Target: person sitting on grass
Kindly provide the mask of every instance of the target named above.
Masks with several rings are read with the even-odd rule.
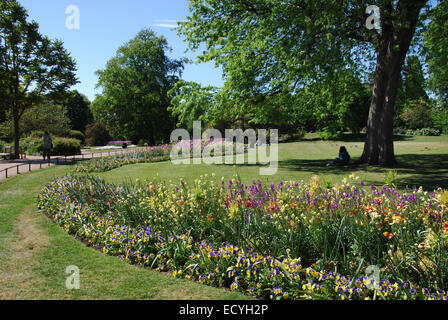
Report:
[[[339,157],[334,159],[332,162],[327,164],[327,166],[342,165],[347,165],[350,161],[350,156],[348,152],[345,147],[346,146],[341,146],[339,152]]]

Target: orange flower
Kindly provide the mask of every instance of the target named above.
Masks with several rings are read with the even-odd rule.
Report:
[[[297,207],[297,203],[295,200],[294,202],[290,204],[291,209],[292,208],[296,208]]]
[[[214,218],[212,214],[209,214],[207,217],[208,221],[211,222]]]
[[[354,212],[350,212],[349,215],[350,216],[352,217],[356,215],[355,214]]]
[[[382,234],[388,239],[390,239],[394,237],[394,234],[393,233],[385,232]]]

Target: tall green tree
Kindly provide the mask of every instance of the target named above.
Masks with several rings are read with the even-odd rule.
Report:
[[[190,81],[179,80],[167,94],[172,97],[171,104],[168,110],[171,111],[173,116],[177,117],[178,121],[177,125],[186,128],[191,131],[193,128],[193,121],[200,120],[204,121],[208,123],[213,123],[213,110],[216,105],[215,99],[218,88],[211,86],[203,87],[198,83]]]
[[[10,111],[14,124],[14,135],[15,157],[19,157],[19,148],[20,130],[19,121],[26,110],[40,103],[46,98],[61,99],[69,87],[77,83],[75,62],[64,48],[62,41],[53,41],[39,33],[37,23],[27,21],[28,15],[25,9],[15,0],[0,0],[0,79],[3,103],[6,109]]]
[[[162,36],[158,37],[154,32],[148,29],[144,29],[133,39],[118,49],[116,56],[109,60],[105,69],[96,72],[99,77],[98,86],[103,89],[102,95],[98,96],[93,104],[94,114],[99,117],[124,138],[130,139],[137,142],[141,139],[147,140],[150,144],[168,140],[172,129],[175,128],[175,121],[167,109],[171,100],[167,93],[179,79],[183,66],[183,60],[170,59],[167,55],[169,48],[166,39]]]
[[[269,96],[287,92],[294,92],[333,71],[347,67],[359,71],[374,72],[371,102],[367,124],[367,136],[361,162],[390,166],[396,163],[393,145],[393,126],[394,110],[398,82],[405,58],[420,20],[420,13],[427,3],[426,0],[398,0],[346,1],[334,0],[319,1],[309,0],[287,0],[283,1],[269,0],[190,0],[190,15],[187,21],[182,23],[179,33],[184,36],[193,50],[204,42],[207,49],[200,57],[200,61],[214,60],[223,66],[226,84],[232,88],[233,98],[244,108],[259,95]],[[375,5],[380,15],[380,19],[366,9],[371,5]]]
[[[411,106],[421,106],[421,101],[424,100],[428,101],[429,97],[426,91],[427,85],[422,64],[416,55],[409,55],[407,58],[402,71],[402,75],[399,79],[399,82],[397,95],[395,109],[394,125],[399,127],[406,126],[405,120],[403,122],[402,114],[407,107],[407,114],[411,111]]]
[[[448,105],[448,21],[448,0],[444,0],[429,12],[430,22],[427,30],[424,35],[424,40],[430,74],[429,85],[432,90]]]
[[[90,109],[90,102],[88,98],[84,95],[75,90],[71,94],[65,103],[67,117],[70,119],[70,125],[71,129],[76,130],[83,132],[85,131],[86,125],[93,122],[93,115]]]

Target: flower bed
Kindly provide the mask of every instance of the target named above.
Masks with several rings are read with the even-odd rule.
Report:
[[[167,144],[159,146],[148,147],[143,151],[131,151],[124,153],[117,153],[117,154],[102,158],[89,160],[81,163],[75,167],[74,172],[84,173],[103,172],[109,171],[122,166],[131,164],[164,161],[170,160],[170,154],[174,146],[180,151],[181,149],[186,147],[190,152],[190,156],[193,156],[194,140],[184,140],[176,144]],[[200,146],[201,150],[208,146],[211,150],[215,147],[222,145],[223,151],[229,144],[233,146],[236,154],[245,152],[247,146],[245,145],[229,142],[222,139],[211,139],[207,140],[201,140]]]
[[[333,187],[324,187],[316,176],[310,183],[282,182],[277,185],[263,186],[259,180],[247,186],[233,180],[216,185],[213,181],[198,180],[191,186],[181,181],[180,184],[141,182],[116,186],[95,178],[71,176],[53,181],[39,195],[39,207],[68,232],[88,240],[92,244],[100,245],[105,253],[118,256],[131,263],[137,263],[163,271],[169,271],[173,276],[196,280],[202,283],[238,290],[261,298],[282,299],[446,299],[447,273],[446,239],[448,234],[447,208],[448,192],[440,190],[430,194],[420,189],[403,194],[387,187],[378,189],[373,186],[365,188],[345,182]],[[376,282],[366,274],[372,264],[381,272]]]
[[[74,172],[84,173],[101,172],[109,171],[126,165],[140,163],[153,162],[166,161],[170,159],[170,153],[171,149],[169,145],[162,145],[164,146],[149,147],[142,151],[129,151],[125,153],[119,153],[103,158],[93,159],[77,164],[74,169]]]

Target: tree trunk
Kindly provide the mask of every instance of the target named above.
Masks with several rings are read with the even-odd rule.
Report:
[[[372,165],[379,165],[387,167],[396,166],[396,161],[394,153],[393,136],[393,123],[395,102],[398,90],[398,85],[403,64],[412,39],[414,35],[420,12],[426,1],[400,2],[401,7],[397,8],[400,18],[403,22],[401,27],[391,23],[384,24],[377,54],[377,63],[374,80],[372,98],[367,126],[367,134],[363,152],[360,161]]]

